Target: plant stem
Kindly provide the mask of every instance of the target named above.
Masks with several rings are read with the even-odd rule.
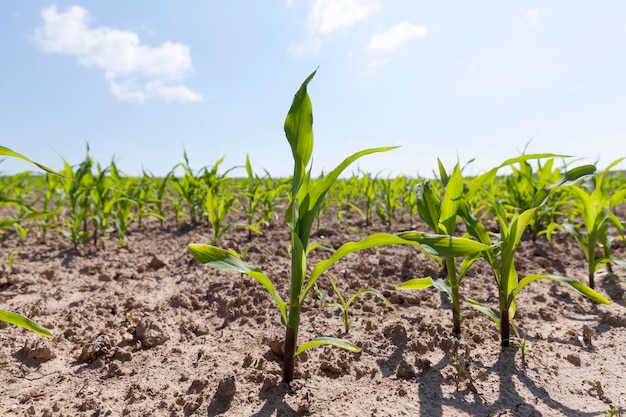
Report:
[[[460,297],[459,294],[459,284],[456,272],[456,265],[455,258],[450,257],[446,257],[444,266],[447,272],[450,284],[451,290],[451,298],[453,314],[453,331],[455,336],[460,337],[461,331]]]
[[[452,297],[453,321],[453,331],[454,335],[460,338],[461,332],[461,316],[460,312],[459,289],[459,285],[451,285]]]
[[[283,380],[286,382],[291,382],[294,376],[295,362],[295,356],[294,356],[297,344],[298,328],[300,309],[300,305],[296,306],[292,306],[289,315],[290,321],[295,322],[295,326],[287,324],[286,328],[286,332],[284,350],[283,373]]]
[[[509,315],[508,308],[504,308],[506,309],[501,309],[501,347],[505,348],[509,347],[510,327]]]

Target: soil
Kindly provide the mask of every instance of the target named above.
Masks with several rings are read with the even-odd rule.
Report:
[[[301,316],[300,342],[319,335],[345,337],[363,349],[358,355],[331,347],[314,348],[299,356],[295,380],[289,385],[281,381],[281,344],[284,333],[279,314],[266,290],[251,278],[201,265],[186,251],[187,243],[203,243],[211,230],[204,226],[159,225],[151,222],[131,229],[127,247],[120,247],[113,239],[97,250],[87,242],[76,251],[60,236],[43,244],[34,232],[20,242],[10,232],[2,237],[0,256],[4,261],[14,250],[18,251],[10,267],[4,263],[0,272],[0,307],[29,316],[53,331],[55,338],[47,339],[1,322],[0,327],[0,415],[11,416],[421,416],[603,416],[613,406],[622,415],[626,407],[626,333],[625,284],[615,281],[602,269],[597,275],[597,290],[613,301],[611,305],[597,305],[562,284],[543,280],[532,283],[520,293],[515,321],[523,338],[514,340],[509,348],[501,350],[497,325],[477,311],[467,311],[460,342],[451,337],[451,308],[447,298],[432,288],[420,291],[398,291],[394,286],[409,278],[442,274],[438,265],[413,247],[393,246],[351,254],[328,271],[345,296],[364,288],[378,289],[395,304],[395,312],[372,294],[356,300],[350,309],[351,329],[346,335],[339,308],[322,307],[313,293],[307,300]],[[289,230],[283,225],[268,229],[250,244],[245,229],[231,229],[219,246],[248,251],[246,260],[273,278],[284,299],[289,285]],[[530,273],[551,273],[586,281],[586,265],[582,253],[570,236],[557,235],[554,242],[525,240],[519,248],[516,265],[520,277]],[[367,226],[349,216],[339,223],[335,212],[329,209],[312,241],[337,246],[386,228],[378,224]],[[462,283],[461,294],[497,309],[497,290],[488,265],[479,260]],[[321,277],[320,287],[329,303],[336,300],[327,279]],[[407,230],[412,227],[405,218],[392,224],[390,232]],[[312,251],[310,265],[328,256],[327,250]],[[617,241],[616,254],[626,260],[624,244]]]

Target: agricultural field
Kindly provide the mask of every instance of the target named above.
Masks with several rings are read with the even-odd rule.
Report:
[[[2,415],[73,416],[308,416],[617,416],[626,413],[626,332],[625,261],[626,179],[621,172],[584,165],[558,154],[517,155],[477,177],[464,177],[462,166],[442,166],[431,178],[385,177],[349,170],[353,161],[391,148],[367,149],[348,157],[338,168],[317,179],[307,172],[313,149],[311,104],[305,89],[313,73],[297,92],[285,123],[285,132],[294,157],[294,176],[282,179],[252,172],[250,161],[245,160],[246,178],[235,178],[221,160],[200,170],[192,170],[186,158],[166,176],[127,177],[113,163],[103,167],[86,156],[84,161],[43,175],[37,171],[0,178],[0,370]]]

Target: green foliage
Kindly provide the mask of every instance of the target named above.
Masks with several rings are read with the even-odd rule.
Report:
[[[11,324],[16,325],[30,331],[49,338],[53,337],[52,333],[48,330],[30,319],[15,313],[8,311],[0,310],[0,320]]]
[[[53,337],[52,332],[26,317],[20,315],[16,313],[4,310],[0,310],[0,320],[23,328],[30,331],[49,338]],[[5,147],[0,146],[0,155],[9,156],[19,158],[31,163],[52,174],[58,174],[50,169],[31,160],[24,156]],[[11,265],[16,252],[12,252],[7,259],[7,266]]]
[[[494,237],[497,243],[493,248],[481,252],[481,256],[488,262],[492,269],[499,293],[499,314],[495,313],[487,307],[475,300],[468,300],[471,306],[490,317],[500,328],[501,334],[501,343],[504,348],[509,346],[510,331],[516,307],[516,296],[521,289],[530,283],[538,279],[546,279],[561,282],[570,286],[585,296],[595,301],[608,304],[608,300],[592,289],[577,281],[567,278],[550,275],[532,274],[520,280],[515,269],[514,260],[517,248],[524,232],[538,207],[546,202],[550,194],[559,187],[569,185],[580,178],[595,173],[595,166],[586,165],[572,169],[566,172],[558,183],[544,187],[535,194],[532,207],[520,213],[515,213],[509,218],[503,206],[494,195],[487,193],[500,228],[500,235],[489,234],[484,226],[470,211],[468,205],[461,201],[460,212],[469,233],[482,243],[491,244]]]
[[[524,211],[533,207],[534,199],[538,192],[545,187],[557,182],[561,178],[560,170],[554,166],[555,158],[549,158],[543,164],[539,158],[537,161],[537,170],[535,173],[531,164],[526,160],[521,160],[516,164],[511,164],[512,174],[507,176],[504,181],[506,188],[506,196],[502,203],[505,208],[512,213]],[[533,241],[545,230],[550,223],[557,221],[561,213],[561,210],[565,203],[562,199],[552,199],[551,204],[542,204],[535,211],[531,219],[527,228],[531,233]],[[561,155],[561,157],[566,158],[566,156]]]
[[[393,310],[395,311],[395,308],[391,302],[381,293],[377,290],[373,289],[363,289],[359,290],[348,299],[346,300],[343,296],[332,278],[328,277],[333,290],[338,300],[334,303],[328,303],[326,306],[339,308],[341,310],[345,332],[347,334],[350,328],[349,308],[356,299],[367,294],[371,294],[379,298]]]
[[[620,264],[624,262],[611,256],[611,245],[615,238],[609,235],[609,226],[613,225],[623,238],[624,230],[622,223],[612,210],[624,201],[626,194],[626,185],[610,194],[607,189],[605,181],[609,169],[625,159],[621,158],[609,165],[605,172],[597,174],[594,181],[589,182],[587,186],[580,186],[576,184],[571,185],[566,189],[575,199],[571,202],[570,219],[561,225],[553,224],[549,232],[560,226],[571,234],[583,252],[588,266],[588,283],[590,288],[595,288],[595,274],[601,265],[605,264],[609,267],[611,263]],[[602,256],[596,256],[596,249],[602,249]],[[615,278],[621,278],[608,269]],[[578,218],[582,219],[582,223],[576,222]]]
[[[440,170],[444,187],[441,193],[432,187],[430,181],[425,181],[417,185],[415,190],[417,211],[424,222],[437,234],[448,236],[451,240],[455,234],[459,209],[463,196],[464,187],[459,164],[457,163],[452,175],[448,175],[439,160]],[[456,336],[460,336],[462,320],[459,289],[462,280],[472,263],[478,259],[481,251],[492,249],[490,241],[481,243],[470,240],[465,241],[458,239],[458,249],[467,247],[467,251],[446,255],[441,259],[432,256],[439,264],[444,266],[447,273],[447,278],[434,280],[430,277],[413,279],[396,287],[400,289],[422,289],[434,286],[447,294],[451,301],[453,313],[453,331]],[[457,256],[466,256],[459,271],[457,269]],[[408,239],[415,235],[415,231],[400,235]]]
[[[315,71],[304,82],[296,94],[285,121],[285,133],[291,148],[294,164],[294,168],[289,195],[290,203],[284,218],[291,229],[291,284],[288,304],[277,292],[271,280],[257,268],[246,264],[237,254],[209,245],[189,245],[189,251],[201,262],[219,269],[234,270],[247,274],[258,281],[272,296],[280,312],[286,327],[283,379],[288,382],[292,380],[295,364],[295,356],[310,347],[321,345],[331,345],[354,351],[360,350],[348,341],[327,337],[319,337],[298,346],[298,332],[300,321],[301,306],[308,292],[322,273],[335,262],[353,251],[372,246],[371,241],[349,243],[343,246],[329,259],[316,265],[307,280],[307,246],[313,222],[325,196],[344,169],[357,159],[368,154],[390,150],[394,148],[376,148],[358,152],[347,158],[336,168],[313,185],[310,181],[310,173],[308,169],[313,150],[312,107],[307,91],[307,86],[314,76]],[[383,239],[376,242],[387,244]],[[396,237],[389,235],[392,240]]]

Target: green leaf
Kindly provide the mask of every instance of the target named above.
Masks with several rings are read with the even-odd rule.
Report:
[[[310,252],[311,252],[317,249],[322,249],[327,250],[331,252],[335,252],[335,250],[331,245],[324,243],[315,243],[310,245],[309,245],[306,251],[307,256]]]
[[[356,242],[349,242],[344,244],[329,258],[323,261],[317,263],[311,272],[311,275],[305,289],[300,295],[300,303],[302,303],[307,294],[321,275],[336,262],[347,255],[360,250],[382,246],[395,245],[408,245],[419,246],[419,244],[411,242],[389,233],[376,233]]]
[[[418,290],[427,288],[432,287],[434,283],[431,277],[427,277],[423,278],[417,278],[411,279],[403,283],[396,286],[396,289],[401,290]]]
[[[516,288],[510,293],[510,299],[514,299],[521,289],[532,282],[541,279],[546,279],[561,282],[568,285],[581,294],[590,299],[596,302],[604,304],[610,304],[609,300],[594,290],[579,281],[572,279],[560,276],[545,274],[531,274],[520,280]]]
[[[276,291],[274,286],[270,279],[257,268],[249,265],[234,253],[214,246],[203,244],[189,244],[188,248],[191,254],[200,262],[219,270],[226,270],[240,272],[245,274],[253,278],[258,282],[268,291],[275,301],[286,324],[287,322],[286,304],[281,297]]]
[[[482,257],[480,252],[465,258],[464,259],[459,270],[459,279],[462,279],[465,275],[469,269],[476,261]]]
[[[302,239],[305,235],[307,240],[314,221],[323,199],[341,173],[351,164],[363,156],[375,153],[384,152],[398,148],[396,147],[382,147],[368,149],[355,153],[348,157],[332,171],[317,182],[304,197],[301,203],[299,213],[299,233]],[[307,245],[308,241],[303,240],[303,244]]]
[[[438,163],[438,167],[440,179],[444,187],[446,187],[448,183],[449,179],[449,177],[445,168],[440,158],[437,158]]]
[[[304,179],[306,168],[310,161],[312,155],[314,140],[312,125],[313,123],[312,104],[307,92],[307,86],[316,74],[317,69],[307,77],[295,95],[292,104],[285,121],[284,128],[286,136],[291,148],[295,165],[294,167],[293,190],[295,195]]]
[[[449,279],[442,279],[440,278],[434,281],[433,282],[433,286],[441,292],[443,292],[447,294],[450,300],[453,300],[452,290]]]
[[[397,235],[403,239],[417,243],[421,246],[433,256],[450,257],[459,257],[472,255],[476,253],[491,249],[493,247],[467,238],[449,236],[445,235],[429,234],[413,231],[407,231]]]
[[[41,169],[47,172],[65,178],[72,179],[68,177],[53,170],[30,159],[23,155],[3,146],[0,146],[0,156],[8,156],[18,158],[28,162],[35,165]]]
[[[346,304],[348,306],[355,300],[362,295],[371,294],[379,298],[394,311],[396,310],[394,305],[379,291],[374,289],[361,289],[354,294],[348,301]]]
[[[625,269],[626,269],[626,261],[619,259],[615,258],[611,258],[612,262],[621,267]],[[626,276],[621,276],[614,273],[610,273],[609,275],[613,278],[621,282],[626,282]]]
[[[440,219],[439,208],[439,198],[433,190],[429,181],[425,181],[416,185],[415,189],[416,197],[416,202],[419,216],[434,232],[438,232],[439,217]]]
[[[450,177],[445,189],[445,193],[441,205],[439,222],[443,230],[435,230],[438,232],[449,235],[454,235],[455,228],[456,226],[458,209],[463,192],[463,182],[459,164],[457,163],[451,177]]]
[[[474,179],[475,183],[481,186],[483,186],[490,182],[496,177],[497,171],[504,167],[517,163],[526,161],[534,159],[555,158],[569,158],[570,156],[559,154],[545,153],[540,154],[529,154],[521,155],[517,157],[508,159],[498,166]]]
[[[499,328],[501,327],[501,323],[500,319],[494,311],[489,308],[484,306],[479,302],[475,300],[471,299],[466,299],[466,300],[471,307],[484,314],[488,316],[498,327]]]
[[[333,255],[329,258],[316,264],[312,271],[308,282],[305,289],[300,295],[300,303],[302,303],[307,294],[321,275],[325,271],[336,262],[351,253],[368,248],[384,246],[396,244],[410,244],[415,246],[419,246],[419,244],[408,241],[392,234],[384,233],[378,233],[369,236],[358,242],[348,242],[337,249]]]
[[[344,339],[337,338],[331,337],[317,337],[299,346],[296,351],[294,357],[309,349],[313,347],[325,345],[330,345],[356,353],[362,352],[360,351],[362,350],[352,343]]]
[[[255,233],[261,235],[263,235],[263,233],[257,226],[253,225],[246,224],[245,227]]]
[[[560,186],[566,186],[571,184],[575,182],[581,178],[585,176],[593,175],[597,169],[594,164],[587,164],[568,170],[560,181],[555,185],[551,187],[554,188]]]
[[[25,317],[15,313],[3,310],[0,310],[0,320],[4,321],[8,323],[16,325],[30,331],[49,338],[53,337],[52,333],[48,330],[35,322]]]

